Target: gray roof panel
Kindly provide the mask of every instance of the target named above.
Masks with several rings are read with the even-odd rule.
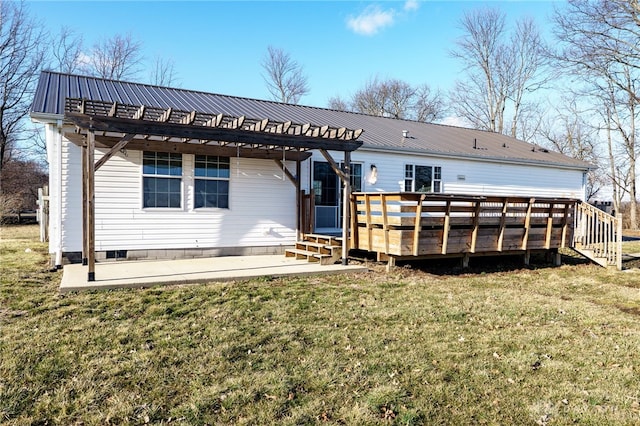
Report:
[[[503,161],[552,165],[587,170],[591,165],[556,152],[544,150],[531,144],[500,134],[479,130],[368,115],[300,105],[285,104],[276,102],[120,81],[43,71],[40,78],[31,109],[32,115],[43,114],[63,115],[65,98],[79,98],[176,109],[257,118],[267,118],[274,120],[352,128],[361,128],[365,131],[359,138],[363,143],[362,148],[378,149],[399,152],[410,152]],[[403,138],[402,130],[408,130],[408,138]]]

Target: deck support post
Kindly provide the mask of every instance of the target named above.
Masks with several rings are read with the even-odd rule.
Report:
[[[524,258],[524,264],[525,266],[529,266],[530,264],[530,254],[531,254],[530,250],[525,250],[523,258]]]
[[[462,258],[462,268],[465,269],[469,268],[470,254],[465,252]]]
[[[553,255],[553,265],[556,266],[561,266],[562,262],[562,257],[560,252],[556,249],[552,251]]]
[[[351,177],[350,168],[351,170],[350,160],[351,156],[349,151],[344,151],[344,176],[343,183],[344,187],[343,192],[343,203],[342,238],[342,265],[346,266],[348,263],[349,241],[350,209],[350,202],[351,192],[350,175]]]
[[[418,203],[416,207],[416,214],[414,226],[413,245],[413,255],[418,257],[419,251],[419,241],[420,233],[422,230],[421,220],[422,220],[423,203],[426,198],[426,194],[421,194],[418,200]]]
[[[365,221],[367,232],[367,250],[371,251],[373,247],[372,242],[372,230],[373,228],[371,220],[371,207],[370,196],[372,196],[368,193],[364,195],[365,209]],[[354,228],[355,233],[356,228]]]
[[[390,272],[395,268],[396,264],[396,258],[393,256],[388,256],[388,260],[386,268],[387,273],[388,272]]]

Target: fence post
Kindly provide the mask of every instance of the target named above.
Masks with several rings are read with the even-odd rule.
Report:
[[[616,266],[618,270],[622,270],[622,222],[623,222],[622,218],[622,214],[616,212],[617,225],[616,236],[616,251],[617,251],[616,255],[617,257],[616,262]]]

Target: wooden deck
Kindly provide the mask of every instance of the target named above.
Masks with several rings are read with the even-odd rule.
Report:
[[[477,255],[524,253],[526,259],[532,250],[543,250],[555,253],[560,248],[573,246],[573,238],[577,200],[571,199],[526,198],[518,197],[496,197],[411,193],[353,193],[351,199],[352,214],[350,247],[378,253],[378,258],[390,260],[421,257],[460,256],[468,262],[468,256]]]

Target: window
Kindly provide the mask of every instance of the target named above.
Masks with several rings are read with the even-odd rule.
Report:
[[[143,208],[180,208],[182,200],[182,154],[153,152],[143,152]]]
[[[442,191],[441,184],[441,166],[426,166],[407,164],[405,167],[405,171],[404,190],[408,192],[434,192],[438,193]]]
[[[228,208],[229,204],[228,200],[229,192],[230,162],[228,157],[196,155],[195,160],[195,187],[194,208]]]

